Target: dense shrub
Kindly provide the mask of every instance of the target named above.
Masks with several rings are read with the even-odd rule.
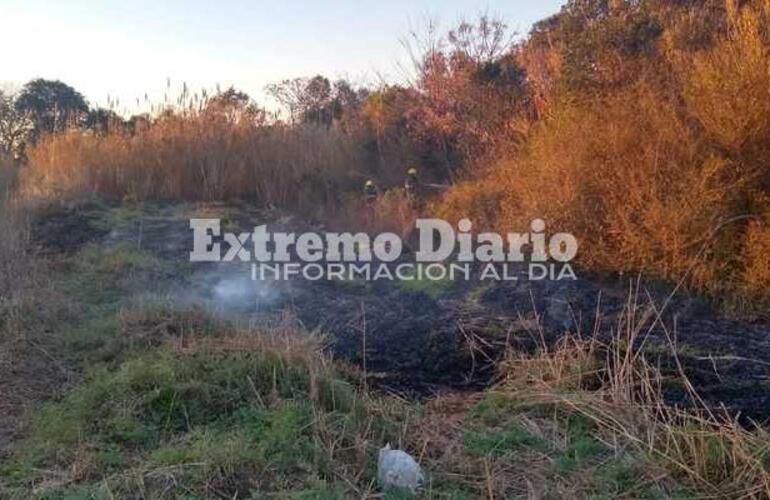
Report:
[[[697,15],[707,11],[705,6],[683,7],[677,12],[653,2],[628,2],[599,12],[593,21],[576,27],[575,12],[584,12],[588,2],[571,2],[559,18],[541,25],[521,51],[526,68],[534,68],[533,86],[543,118],[531,127],[524,147],[499,157],[484,178],[456,187],[439,209],[456,217],[470,215],[500,229],[525,229],[532,217],[547,217],[552,228],[574,232],[581,240],[581,262],[595,269],[634,270],[673,280],[683,279],[695,289],[760,304],[757,310],[766,312],[768,252],[767,232],[770,203],[770,118],[770,54],[768,50],[767,5],[756,1],[739,9],[729,1],[715,27],[725,26],[707,45],[674,43]],[[641,19],[657,28],[653,32],[635,32],[645,36],[644,50],[631,50],[630,39],[619,34]],[[614,58],[612,74],[605,71],[608,56],[625,52],[629,55]],[[557,40],[549,45],[544,40],[550,30]],[[574,55],[591,59],[583,65]]]

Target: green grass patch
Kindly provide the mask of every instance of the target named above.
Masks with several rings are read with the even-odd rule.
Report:
[[[147,283],[158,282],[168,271],[169,265],[127,243],[122,243],[110,248],[103,248],[96,246],[86,246],[78,253],[69,257],[52,276],[52,288],[61,298],[58,316],[48,319],[57,334],[46,340],[53,344],[52,348],[70,364],[76,367],[86,367],[97,363],[123,359],[130,349],[131,339],[121,337],[119,314],[128,304],[129,298],[139,290],[147,291]]]
[[[594,433],[596,430],[594,423],[586,417],[580,414],[572,414],[567,418],[566,425],[566,431],[567,445],[565,450],[559,455],[554,464],[556,470],[562,472],[567,472],[582,468],[591,462],[595,460],[606,451],[606,447],[595,437]]]
[[[664,491],[657,485],[646,480],[649,474],[645,467],[646,461],[629,454],[627,454],[604,463],[593,472],[594,482],[593,498],[600,499],[629,498],[648,499],[653,500],[671,498],[694,498],[682,489],[677,489],[676,494]]]
[[[89,468],[82,485],[51,493],[57,495],[76,495],[92,490],[88,482],[105,481],[124,493],[135,493],[136,483],[124,482],[126,471],[170,469],[178,472],[178,479],[185,488],[199,491],[214,477],[223,475],[234,478],[242,474],[261,479],[253,488],[266,491],[296,491],[307,498],[324,498],[347,490],[332,472],[336,460],[354,459],[353,453],[332,457],[323,436],[330,437],[343,450],[371,439],[366,455],[372,459],[357,465],[370,482],[374,475],[377,444],[388,441],[398,442],[401,422],[369,411],[370,401],[357,394],[355,387],[325,368],[312,377],[309,365],[289,361],[275,352],[205,353],[178,355],[162,348],[122,362],[115,370],[104,364],[88,372],[81,383],[59,400],[45,404],[32,416],[27,439],[17,448],[17,452],[0,470],[5,478],[19,485],[36,478],[40,470],[69,470],[74,463],[88,463]],[[311,390],[311,378],[317,386]]]
[[[414,271],[405,274],[412,279],[405,279],[397,280],[398,286],[405,290],[419,293],[423,293],[434,299],[438,298],[447,293],[452,287],[454,283],[450,278],[448,273],[443,279],[431,279],[426,276],[420,276]]]
[[[467,430],[464,434],[463,440],[466,451],[471,455],[480,456],[501,456],[522,448],[530,448],[544,451],[549,449],[549,444],[544,438],[533,433],[516,424],[510,424],[502,430],[480,429],[476,428]]]
[[[482,299],[485,293],[492,288],[491,283],[487,282],[481,282],[468,292],[465,297],[466,302],[473,305],[480,305]]]
[[[506,421],[519,410],[519,402],[508,395],[492,392],[488,392],[485,397],[474,405],[470,410],[468,415],[473,421],[482,423],[487,426],[493,426],[498,425]]]

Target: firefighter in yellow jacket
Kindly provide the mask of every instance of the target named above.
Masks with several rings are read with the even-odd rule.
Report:
[[[367,180],[364,186],[363,200],[368,207],[373,207],[377,199],[379,192],[377,187],[373,180]]]
[[[405,191],[410,207],[414,209],[418,209],[420,194],[420,186],[417,168],[412,167],[408,169],[405,179],[404,186]]]

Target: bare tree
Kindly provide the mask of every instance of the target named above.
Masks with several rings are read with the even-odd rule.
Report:
[[[266,92],[288,110],[290,121],[294,122],[301,114],[304,108],[305,92],[308,82],[308,78],[285,79],[279,83],[270,84],[266,86]]]
[[[465,21],[461,22],[456,28],[449,31],[447,38],[454,52],[462,53],[476,63],[481,64],[496,60],[511,49],[513,42],[513,34],[509,32],[507,26],[500,20],[491,18],[486,15],[481,15],[475,24]]]
[[[333,83],[327,78],[321,75],[317,75],[311,78],[296,78],[268,85],[265,90],[285,108],[289,111],[291,123],[303,122],[329,126],[341,117],[345,108],[352,108],[358,106],[366,94],[364,89],[355,89],[347,80],[339,80]]]
[[[0,89],[0,152],[18,159],[23,157],[25,145],[29,139],[34,127],[33,121],[28,113],[19,110],[15,104],[15,97],[9,93],[4,92]]]

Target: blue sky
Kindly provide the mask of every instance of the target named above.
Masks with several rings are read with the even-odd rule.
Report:
[[[501,18],[514,30],[525,34],[533,22],[558,11],[564,0],[363,0],[291,1],[200,0],[74,1],[0,0],[0,46],[4,47],[0,82],[18,84],[36,77],[60,79],[80,90],[92,104],[105,104],[108,95],[120,98],[120,108],[136,108],[136,98],[148,93],[151,101],[162,102],[168,76],[174,95],[185,81],[193,90],[234,85],[263,102],[265,84],[296,76],[310,76],[320,73],[332,78],[346,77],[360,83],[377,82],[381,77],[396,82],[403,74],[397,69],[407,56],[400,42],[411,29],[421,29],[431,18],[447,29],[462,18],[473,18],[483,11]]]

